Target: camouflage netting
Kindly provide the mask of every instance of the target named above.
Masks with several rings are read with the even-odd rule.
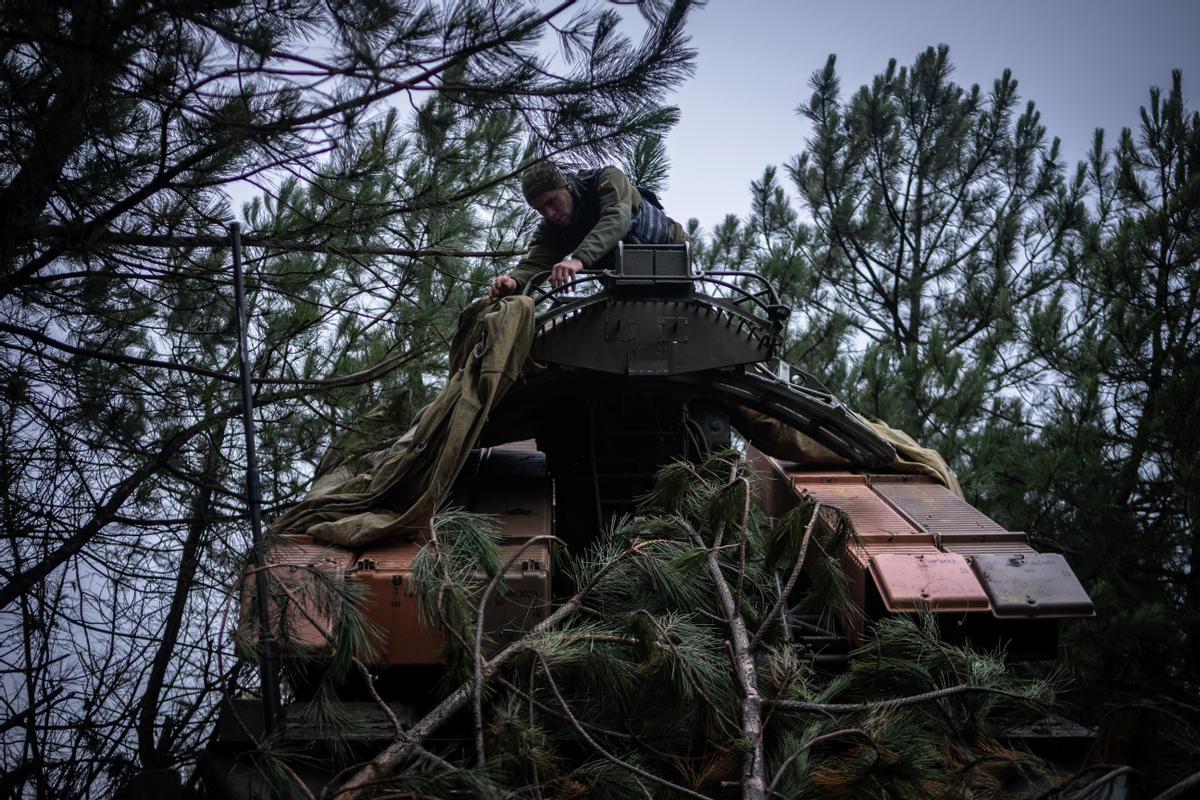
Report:
[[[496,301],[480,300],[463,311],[451,348],[450,380],[433,402],[420,411],[410,428],[401,437],[372,436],[372,430],[386,430],[395,424],[384,407],[375,410],[334,443],[318,468],[316,480],[307,497],[275,522],[273,533],[303,533],[336,544],[354,548],[393,535],[422,537],[431,518],[448,496],[491,411],[525,370],[537,368],[528,359],[533,338],[534,308],[530,297],[512,296]],[[732,423],[749,442],[768,455],[814,467],[846,468],[849,463],[810,437],[767,416],[744,408],[732,409]],[[960,485],[942,457],[880,420],[864,420],[880,437],[893,445],[898,455],[889,468],[897,472],[930,476],[961,496]]]

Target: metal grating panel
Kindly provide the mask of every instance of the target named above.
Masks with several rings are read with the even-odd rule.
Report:
[[[892,612],[908,612],[922,610],[957,611],[986,610],[989,606],[988,597],[965,558],[961,555],[945,553],[930,556],[885,553],[871,556],[870,568],[886,607]]]
[[[983,554],[972,559],[972,566],[991,601],[994,615],[999,618],[1066,617],[1093,616],[1094,604],[1061,554]]]
[[[887,543],[901,541],[926,541],[932,543],[931,537],[918,531],[869,488],[862,476],[844,473],[802,473],[793,475],[793,484],[796,489],[807,493],[823,504],[839,508],[848,515],[860,539],[867,543]]]
[[[925,480],[914,480],[906,476],[881,476],[871,475],[868,480],[873,490],[920,528],[939,536],[947,543],[963,537],[977,537],[981,535],[1009,533],[1004,528],[940,484]]]
[[[1035,550],[1027,544],[1023,534],[1020,539],[1014,538],[1010,539],[998,535],[992,540],[943,543],[943,549],[947,552],[953,552],[969,557],[986,554],[1036,554]]]
[[[802,467],[798,470],[793,467],[792,476],[798,485],[823,484],[843,484],[866,485],[866,479],[863,475],[843,470],[803,471]]]

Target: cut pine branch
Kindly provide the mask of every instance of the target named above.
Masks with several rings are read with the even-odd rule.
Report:
[[[416,747],[471,701],[474,695],[476,678],[465,682],[414,725],[360,769],[339,789],[332,791],[332,800],[355,800],[363,796],[363,791],[391,777],[414,753]],[[586,585],[528,633],[483,664],[479,674],[484,681],[488,680],[514,657],[527,649],[530,639],[544,631],[552,629],[568,619],[580,608],[588,595],[616,565],[628,557],[640,554],[642,549],[661,540],[648,540],[636,543],[605,564]]]
[[[766,796],[762,739],[763,728],[762,721],[763,702],[758,689],[756,669],[751,648],[750,636],[745,622],[738,610],[733,591],[725,579],[717,552],[710,549],[706,555],[707,567],[718,593],[722,608],[725,612],[731,635],[734,668],[737,680],[742,692],[742,735],[749,749],[743,757],[742,790],[743,800],[763,800]],[[705,548],[704,542],[698,534],[693,534],[693,539],[698,547]],[[741,535],[746,536],[743,528]]]

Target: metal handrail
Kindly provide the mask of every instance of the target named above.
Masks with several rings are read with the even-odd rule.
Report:
[[[547,270],[531,276],[521,291],[521,295],[533,297],[535,307],[544,300],[573,287],[584,283],[600,281],[609,273],[606,272],[583,272],[567,284],[557,288],[545,289],[538,285],[540,281],[551,275],[551,271]],[[534,296],[534,292],[540,293]]]
[[[740,305],[747,300],[752,301],[763,313],[766,317],[768,321],[774,322],[775,319],[770,310],[770,305],[779,305],[778,303],[770,304],[763,303],[758,297],[735,285],[726,281],[719,280],[710,276],[718,273],[703,273],[696,277],[698,280],[722,286],[742,294],[743,296],[742,300],[734,301],[729,302]]]
[[[701,272],[692,276],[693,283],[721,286],[742,296],[737,300],[729,300],[702,291],[699,296],[711,305],[736,316],[753,327],[762,331],[764,337],[777,338],[781,322],[772,311],[772,307],[779,307],[778,302],[764,303],[760,297],[763,292],[751,293],[736,284],[719,279],[723,277],[745,277],[761,281],[771,301],[777,301],[778,297],[768,283],[755,273],[742,271],[717,271],[707,273]],[[521,294],[532,297],[536,308],[548,299],[554,300],[559,296],[558,305],[539,317],[539,322],[571,312],[585,306],[607,299],[611,281],[619,276],[611,270],[581,273],[568,283],[556,288],[546,289],[538,284],[552,273],[548,270],[532,275],[522,289]],[[568,301],[561,297],[577,286],[597,282],[606,283],[605,290],[596,294]],[[750,303],[758,313],[749,313],[742,307]]]
[[[779,305],[779,298],[773,287],[760,275],[756,273],[748,271],[730,270],[719,270],[706,272],[702,271],[698,274],[702,276],[742,277],[761,282],[763,286],[763,290],[753,294],[744,289],[737,287],[738,290],[752,297],[756,297],[764,291],[768,294],[771,300],[771,305]]]

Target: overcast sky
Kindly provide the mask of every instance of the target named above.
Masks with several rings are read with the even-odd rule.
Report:
[[[708,229],[730,212],[743,216],[749,211],[749,184],[769,164],[781,164],[801,150],[810,131],[794,109],[811,94],[807,79],[835,52],[844,95],[850,95],[885,67],[890,57],[907,66],[926,46],[948,43],[957,83],[989,88],[1005,67],[1011,68],[1023,100],[1035,100],[1049,136],[1059,136],[1069,164],[1085,155],[1096,127],[1105,127],[1108,141],[1114,143],[1121,127],[1135,126],[1152,84],[1169,89],[1171,69],[1182,68],[1184,92],[1192,111],[1200,110],[1200,0],[905,0],[826,0],[816,3],[776,0],[713,0],[687,24],[698,54],[697,74],[672,97],[683,117],[667,141],[673,168],[663,202],[670,214],[681,221],[694,216]]]

